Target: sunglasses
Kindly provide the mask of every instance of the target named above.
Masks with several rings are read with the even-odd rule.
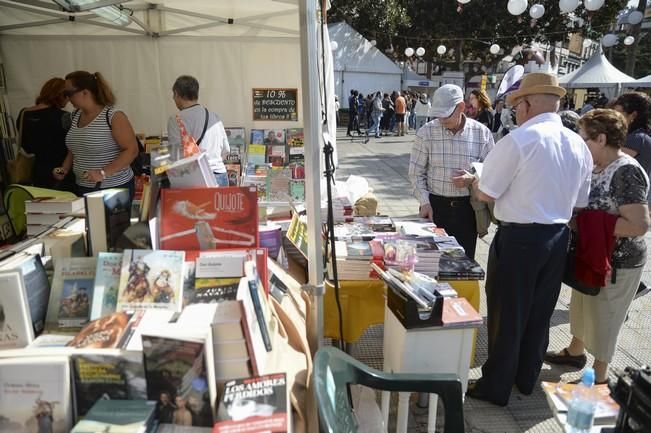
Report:
[[[83,90],[84,89],[78,89],[74,88],[76,89],[66,89],[63,91],[63,95],[68,98],[72,97],[75,94]]]

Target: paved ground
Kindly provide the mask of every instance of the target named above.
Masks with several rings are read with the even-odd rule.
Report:
[[[417,202],[412,196],[407,176],[409,156],[414,135],[373,139],[365,144],[363,139],[345,137],[345,130],[339,129],[338,134],[339,167],[336,179],[345,179],[352,173],[366,178],[379,199],[379,212],[394,216],[416,215],[418,208]],[[464,406],[467,433],[562,432],[555,421],[541,390],[537,389],[531,396],[523,396],[516,391],[512,394],[509,406],[505,408],[498,407],[468,398]],[[628,366],[638,366],[651,363],[651,294],[635,301],[620,337],[617,353],[612,365],[611,376],[615,375],[615,370]],[[352,345],[351,353],[366,364],[382,369],[382,325],[370,328],[359,341]],[[570,341],[568,312],[571,289],[564,287],[554,315],[550,332],[550,349],[560,349],[566,346]],[[471,379],[481,376],[480,367],[487,357],[487,340],[485,326],[478,335],[475,364],[470,373]],[[562,377],[572,380],[579,377],[579,371],[568,372],[545,365],[541,375],[541,380],[557,380]],[[488,248],[494,232],[494,226],[490,234],[478,242],[477,259],[485,269],[488,254]],[[415,408],[410,419],[410,432],[426,432],[426,415],[419,414]],[[643,279],[651,282],[651,267],[647,264]],[[486,316],[485,298],[482,285],[481,315]],[[651,236],[647,236],[647,243],[651,245]]]

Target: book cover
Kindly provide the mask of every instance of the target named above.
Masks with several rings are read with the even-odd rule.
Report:
[[[291,163],[296,162],[304,163],[304,132],[302,128],[291,128],[287,130],[286,138],[289,151],[288,161]]]
[[[367,225],[360,222],[354,222],[352,223],[342,223],[334,226],[334,232],[335,240],[344,241],[369,241],[375,239],[375,232]]]
[[[51,289],[47,273],[44,268],[41,259],[39,255],[34,255],[22,253],[12,257],[9,263],[3,262],[2,270],[17,270],[21,272],[25,289],[35,336],[37,336],[44,330]]]
[[[68,347],[81,348],[117,348],[128,326],[131,314],[123,312],[116,312],[92,321],[87,324],[67,345]]]
[[[171,424],[161,423],[155,433],[212,433],[212,428],[208,427],[184,426]]]
[[[255,188],[256,192],[257,201],[262,202],[266,201],[267,193],[267,176],[248,175],[243,177],[241,181],[241,186]]]
[[[287,202],[289,197],[289,183],[292,178],[290,169],[280,168],[274,168],[268,172],[266,180],[266,201],[271,202]]]
[[[265,129],[263,133],[264,133],[264,137],[263,144],[267,146],[278,145],[285,145],[286,141],[285,140],[285,129]]]
[[[147,396],[142,356],[141,352],[115,351],[110,351],[110,353],[76,354],[71,355],[71,362],[74,380],[75,402],[76,417],[83,417],[99,399],[124,400],[146,400]]]
[[[213,421],[205,356],[205,343],[201,341],[183,340],[181,339],[142,335],[144,363],[148,399],[157,401],[157,414],[160,422],[196,426],[211,426]]]
[[[21,348],[31,344],[34,339],[34,332],[31,320],[26,290],[24,285],[22,276],[19,271],[1,271],[0,277],[0,350]]]
[[[305,202],[305,180],[295,180],[293,179],[289,181],[289,191],[290,199],[295,202]]]
[[[225,169],[226,167],[229,182],[229,186],[239,186],[240,182],[240,177],[241,165],[238,163],[231,163],[229,164],[225,164]]]
[[[466,299],[462,297],[448,297],[443,299],[442,321],[444,327],[453,327],[476,326],[481,325],[483,322],[482,316],[478,313]]]
[[[84,418],[76,424],[71,433],[147,433],[155,425],[155,421],[154,417],[156,405],[156,401],[136,400],[99,399],[88,412]]]
[[[225,130],[229,144],[230,152],[227,158],[230,161],[234,161],[241,162],[242,158],[242,155],[245,151],[246,146],[245,135],[245,128],[236,127],[234,128],[225,128]]]
[[[608,384],[599,384],[593,386],[598,399],[595,411],[595,424],[599,425],[604,424],[610,424],[614,423],[619,413],[620,408],[616,401],[611,397]],[[572,393],[577,384],[554,382],[550,382],[542,381],[541,385],[551,407],[554,412],[566,413],[572,397]]]
[[[182,307],[183,270],[185,255],[183,251],[149,250],[125,250],[122,263],[122,267],[118,292],[117,311],[136,309],[163,309],[175,311],[180,311]]]
[[[251,187],[224,187],[211,189],[188,189],[184,190],[166,189],[161,192],[160,244],[162,249],[193,250],[222,249],[240,247],[256,247],[258,242],[258,216],[257,191]]]
[[[251,137],[250,144],[253,144],[264,145],[265,134],[265,130],[259,129],[252,129],[251,132]]]
[[[308,255],[307,247],[308,243],[307,228],[307,221],[305,216],[299,216],[298,213],[294,213],[289,227],[286,234],[286,238],[302,253],[306,259]]]
[[[283,145],[273,145],[268,147],[268,162],[274,167],[282,167],[286,165],[287,160],[285,146]]]
[[[215,433],[222,433],[287,432],[291,431],[289,396],[287,386],[285,373],[278,373],[264,376],[233,380],[226,383],[223,392],[218,411],[218,418],[213,431]]]
[[[485,276],[484,271],[481,267],[475,260],[471,259],[464,255],[453,255],[445,253],[447,254],[442,254],[439,260],[439,279],[472,279],[481,280]]]
[[[293,162],[290,164],[290,168],[292,171],[292,179],[297,180],[304,180],[305,178],[305,168],[303,163],[301,162]]]
[[[252,142],[248,147],[247,154],[247,164],[262,165],[266,163],[266,146],[263,144],[256,144]]]
[[[72,427],[72,410],[71,377],[68,357],[63,356],[51,356],[47,357],[27,357],[4,359],[0,359],[0,432],[9,433],[43,432],[52,433],[69,433]]]
[[[237,289],[239,285],[240,277],[235,278],[199,278],[195,280],[195,286],[193,296],[191,303],[207,303],[220,302],[226,300],[236,300]]]
[[[92,300],[90,319],[94,320],[115,312],[117,301],[123,254],[119,253],[100,252],[98,255]]]
[[[119,237],[130,225],[130,218],[131,210],[128,206],[129,201],[129,193],[128,189],[120,188],[114,188],[88,193],[84,195],[86,207],[86,216],[89,242],[89,249],[94,257],[101,251],[114,251]]]
[[[204,152],[181,159],[171,164],[166,171],[170,184],[172,188],[189,188],[216,187],[217,185],[215,178],[209,164],[207,154]]]
[[[94,282],[96,267],[96,259],[91,257],[82,258],[62,258],[55,261],[52,287],[48,307],[45,326],[45,331],[51,333],[77,333],[90,319],[90,301],[93,295]]]

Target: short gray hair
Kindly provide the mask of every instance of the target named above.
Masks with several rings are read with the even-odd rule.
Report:
[[[193,101],[198,99],[199,93],[199,84],[197,79],[191,76],[187,75],[182,75],[176,79],[172,89],[178,96],[185,100]]]

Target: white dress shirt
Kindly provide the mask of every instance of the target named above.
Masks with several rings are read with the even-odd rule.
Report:
[[[593,163],[588,147],[579,135],[564,127],[559,116],[554,113],[543,113],[529,120],[499,141],[484,162],[483,172],[479,184],[479,189],[496,200],[494,212],[496,219],[505,222],[552,224],[568,222],[572,214],[573,207],[587,207]]]

